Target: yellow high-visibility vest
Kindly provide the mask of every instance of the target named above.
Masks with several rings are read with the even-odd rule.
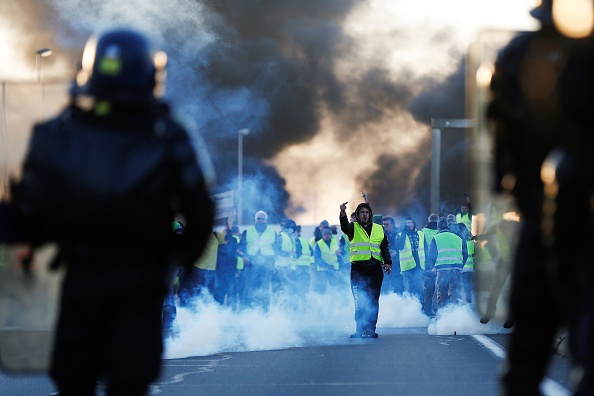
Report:
[[[381,252],[380,245],[384,238],[384,231],[382,226],[374,223],[372,223],[372,231],[370,236],[358,222],[354,223],[354,235],[350,245],[350,261],[352,262],[369,260],[372,256],[383,264],[384,261]]]
[[[438,254],[435,264],[435,268],[454,267],[463,267],[462,240],[459,236],[451,232],[440,232],[434,238],[436,243]]]
[[[436,234],[437,234],[438,230],[425,227],[421,230],[423,233],[427,242],[428,246],[429,246],[433,239]]]
[[[313,260],[313,256],[311,252],[310,246],[307,240],[303,237],[299,237],[298,240],[302,247],[302,256],[298,257],[296,262],[296,266],[309,266],[312,264]]]
[[[472,272],[474,271],[473,266],[474,268],[474,257],[473,257],[475,249],[475,241],[471,239],[470,238],[467,242],[468,257],[463,269],[464,269],[465,272]]]
[[[330,246],[328,246],[324,240],[320,239],[317,243],[317,245],[320,249],[321,254],[321,258],[328,264],[333,266],[337,270],[339,269],[339,265],[337,256],[336,252],[339,246],[337,241],[333,237],[330,242]],[[318,271],[325,271],[330,270],[326,267],[315,266]]]
[[[401,271],[407,271],[412,269],[416,267],[416,263],[414,259],[413,254],[412,246],[408,237],[406,235],[405,240],[404,248],[400,252],[400,267]],[[425,237],[423,232],[416,230],[419,237],[418,255],[419,257],[420,267],[423,271],[425,268],[425,253],[424,246],[425,242]]]
[[[286,256],[278,256],[275,261],[275,268],[282,267],[295,267],[295,259],[294,257],[295,251],[293,243],[293,239],[284,231],[280,233],[281,239],[281,251],[289,254]]]
[[[213,234],[215,233],[210,233],[209,238],[201,255],[198,259],[194,264],[195,267],[206,270],[216,270],[217,260],[217,256],[219,244],[219,239]]]
[[[468,212],[463,215],[459,213],[457,214],[456,215],[456,222],[465,224],[469,232],[472,232],[472,221],[470,216]]]
[[[251,256],[255,256],[259,252],[264,256],[274,256],[273,243],[274,245],[276,233],[271,228],[267,227],[260,236],[253,226],[246,230],[246,235],[247,251],[246,253]]]

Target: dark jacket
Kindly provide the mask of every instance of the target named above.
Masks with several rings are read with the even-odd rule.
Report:
[[[169,251],[174,245],[171,226],[175,212],[185,217],[184,242],[176,242],[183,265],[190,265],[198,258],[212,229],[214,206],[208,195],[205,181],[187,131],[173,120],[166,104],[154,104],[140,106],[112,107],[109,113],[102,116],[69,105],[58,117],[35,126],[24,163],[22,180],[13,188],[14,202],[24,221],[41,234],[40,239],[57,241],[70,252],[79,245],[101,248],[106,245],[149,250]]]
[[[406,229],[402,231],[397,235],[395,244],[395,248],[399,251],[404,250],[405,244],[407,238],[411,241],[411,245],[413,249],[412,254],[415,261],[419,269],[421,267],[420,258],[418,253],[418,249],[423,249],[424,251],[425,257],[427,257],[429,242],[425,237],[424,242],[422,247],[415,244],[420,243],[418,235],[419,230],[417,229],[415,220],[407,216],[406,220],[411,220],[414,225],[413,230]]]

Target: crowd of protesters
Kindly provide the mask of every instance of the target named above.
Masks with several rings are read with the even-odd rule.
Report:
[[[268,214],[261,210],[255,213],[253,224],[241,230],[236,226],[213,230],[205,252],[195,264],[193,271],[181,270],[172,289],[167,313],[176,300],[178,306],[191,307],[199,298],[207,298],[233,310],[259,309],[266,313],[272,306],[304,312],[311,292],[324,295],[336,290],[348,290],[352,264],[351,239],[341,230],[342,226],[331,225],[327,220],[322,220],[311,235],[303,235],[301,226],[291,219],[285,219],[277,226],[268,224]],[[439,309],[450,304],[471,304],[475,303],[473,279],[475,259],[475,241],[488,247],[480,250],[482,258],[498,260],[489,255],[497,245],[496,237],[490,238],[488,230],[478,237],[472,235],[472,215],[469,197],[465,196],[466,200],[450,213],[431,213],[421,228],[411,216],[393,216],[373,215],[370,221],[381,226],[388,242],[392,270],[384,274],[381,284],[381,294],[407,295],[418,300],[425,315],[433,318]],[[346,222],[352,224],[358,221],[354,211]],[[170,315],[168,323],[172,323]]]

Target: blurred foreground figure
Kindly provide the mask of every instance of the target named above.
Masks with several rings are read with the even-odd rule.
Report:
[[[506,369],[503,376],[503,390],[506,395],[538,395],[540,384],[546,372],[555,336],[560,329],[568,329],[570,347],[576,368],[576,395],[594,395],[593,312],[593,211],[594,169],[592,119],[594,100],[594,48],[592,36],[571,39],[561,34],[553,22],[552,1],[545,1],[531,13],[543,23],[539,31],[517,35],[500,53],[491,84],[493,96],[488,113],[495,127],[497,189],[510,191],[516,200],[522,220],[520,236],[512,274],[510,302],[510,315],[515,324],[508,349]]]
[[[57,117],[35,127],[24,163],[23,178],[13,189],[14,203],[36,244],[55,240],[60,248],[60,261],[67,269],[63,285],[50,373],[61,395],[94,395],[97,381],[103,379],[108,395],[147,395],[149,384],[158,377],[162,347],[162,306],[176,266],[182,265],[189,269],[201,252],[212,227],[213,207],[207,193],[205,181],[187,132],[171,118],[167,105],[157,100],[153,93],[166,60],[164,52],[152,55],[147,39],[131,30],[114,30],[88,41],[70,105]],[[174,239],[171,227],[175,214],[183,215],[185,223],[183,238]]]

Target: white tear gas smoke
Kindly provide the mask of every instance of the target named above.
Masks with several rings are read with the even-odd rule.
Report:
[[[284,187],[284,180],[279,177],[277,172],[270,166],[260,164],[259,167],[254,159],[247,162],[254,165],[254,170],[251,175],[243,178],[243,203],[244,213],[243,222],[248,225],[253,221],[253,217],[256,212],[260,210],[267,212],[269,223],[278,223],[286,218],[283,212],[279,209],[278,202],[288,202],[288,193],[281,187]]]
[[[265,312],[258,308],[235,311],[230,307],[221,306],[209,296],[197,298],[191,308],[178,308],[178,315],[176,321],[177,337],[167,339],[164,357],[170,359],[194,356],[205,356],[223,352],[235,352],[278,349],[316,345],[339,345],[349,342],[349,336],[355,329],[353,297],[347,287],[330,289],[324,294],[310,292],[305,300],[302,296],[287,296],[306,303],[304,311],[295,311],[281,305],[277,296],[272,296],[278,303],[273,303],[269,311]],[[409,295],[388,294],[380,296],[380,308],[378,322],[378,331],[381,337],[382,329],[395,328],[422,328],[428,326],[428,333],[434,335],[447,335],[456,333],[460,335],[501,333],[507,331],[494,324],[481,325],[477,315],[469,305],[444,307],[433,320],[422,314],[420,301]]]
[[[450,305],[443,308],[438,311],[436,317],[428,324],[428,333],[432,335],[464,335],[487,334],[509,333],[510,330],[506,330],[499,324],[492,323],[484,324],[480,323],[478,315],[471,305],[467,304],[465,305]]]

